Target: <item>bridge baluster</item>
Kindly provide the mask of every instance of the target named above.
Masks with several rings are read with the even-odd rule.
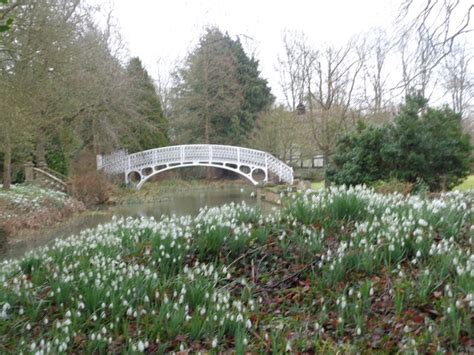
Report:
[[[264,181],[268,181],[270,172],[278,177],[280,180],[291,184],[293,181],[293,172],[292,168],[266,152],[240,147],[221,145],[188,145],[174,146],[159,148],[132,154],[128,154],[125,150],[118,151],[106,156],[97,156],[97,169],[102,170],[107,174],[116,174],[125,173],[125,180],[128,184],[128,175],[132,170],[137,170],[141,173],[142,169],[159,165],[165,166],[165,167],[146,176],[137,185],[138,188],[151,176],[160,172],[182,166],[184,162],[188,162],[190,166],[213,166],[234,171],[241,174],[250,180],[255,184],[257,183],[252,176],[239,170],[240,166],[244,165],[250,168],[251,171],[258,169],[264,170],[265,176]],[[236,169],[225,164],[233,164],[237,165],[238,169]],[[169,166],[174,163],[179,163],[181,164]]]

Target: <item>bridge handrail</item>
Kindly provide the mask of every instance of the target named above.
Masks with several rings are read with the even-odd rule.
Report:
[[[57,185],[65,192],[67,192],[67,184],[62,180],[56,176],[55,176],[45,169],[41,169],[39,168],[33,167],[33,171],[42,175],[48,179],[48,180]]]
[[[97,168],[109,174],[118,174],[134,170],[138,170],[150,165],[157,166],[164,164],[168,164],[179,163],[184,161],[207,162],[215,161],[242,164],[250,164],[254,166],[264,168],[280,177],[280,179],[286,182],[292,183],[293,179],[293,169],[269,153],[259,150],[235,146],[211,144],[193,144],[191,145],[179,145],[156,148],[130,154],[123,150],[117,151],[111,154],[97,157]]]

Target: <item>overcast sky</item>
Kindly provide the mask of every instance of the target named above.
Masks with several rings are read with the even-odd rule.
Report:
[[[388,27],[394,20],[400,0],[240,0],[167,0],[112,0],[108,1],[88,0],[92,3],[99,4],[109,3],[112,7],[123,38],[127,44],[129,55],[140,57],[151,75],[156,77],[158,71],[157,62],[160,58],[167,65],[184,56],[197,42],[205,27],[214,25],[234,36],[239,36],[248,51],[253,51],[260,62],[262,76],[268,79],[273,92],[280,100],[279,77],[276,68],[278,55],[282,53],[282,35],[284,30],[303,31],[311,43],[326,43],[342,44],[353,36],[377,26]],[[162,65],[161,70],[168,71],[168,67]]]

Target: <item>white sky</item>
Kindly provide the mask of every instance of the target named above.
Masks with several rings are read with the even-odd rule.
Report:
[[[377,26],[388,27],[394,20],[401,0],[241,0],[134,0],[111,0],[107,1],[89,0],[89,3],[100,4],[106,7],[112,6],[121,34],[127,45],[130,56],[140,56],[151,76],[156,77],[159,69],[157,63],[160,58],[168,66],[178,59],[182,59],[197,42],[205,27],[214,25],[234,36],[239,35],[246,49],[252,50],[259,61],[262,74],[268,80],[274,94],[282,101],[279,85],[279,76],[276,68],[278,55],[282,53],[282,35],[284,30],[303,31],[311,44],[326,43],[342,44],[353,36]],[[168,67],[161,65],[160,72],[169,71]]]

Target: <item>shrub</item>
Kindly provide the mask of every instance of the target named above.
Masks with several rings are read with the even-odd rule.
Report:
[[[360,184],[371,184],[378,180],[384,180],[392,178],[413,184],[419,181],[423,181],[431,191],[448,190],[460,183],[469,173],[471,158],[471,147],[468,135],[462,132],[461,116],[448,108],[434,109],[427,106],[427,100],[418,95],[408,96],[405,104],[393,123],[387,124],[381,127],[366,127],[360,126],[357,131],[344,136],[338,141],[333,159],[333,165],[327,172],[328,178],[337,184],[355,185]]]
[[[70,179],[70,186],[72,195],[77,199],[83,202],[87,206],[92,206],[107,203],[110,197],[111,186],[104,174],[94,171],[92,171],[84,174],[75,176]]]
[[[364,184],[369,185],[379,180],[387,179],[390,175],[394,168],[393,161],[394,147],[389,138],[390,131],[388,126],[378,127],[359,125],[357,131],[348,134],[340,139],[337,145],[335,154],[333,158],[333,163],[327,172],[328,178],[333,182],[339,185],[345,184],[350,185]]]

